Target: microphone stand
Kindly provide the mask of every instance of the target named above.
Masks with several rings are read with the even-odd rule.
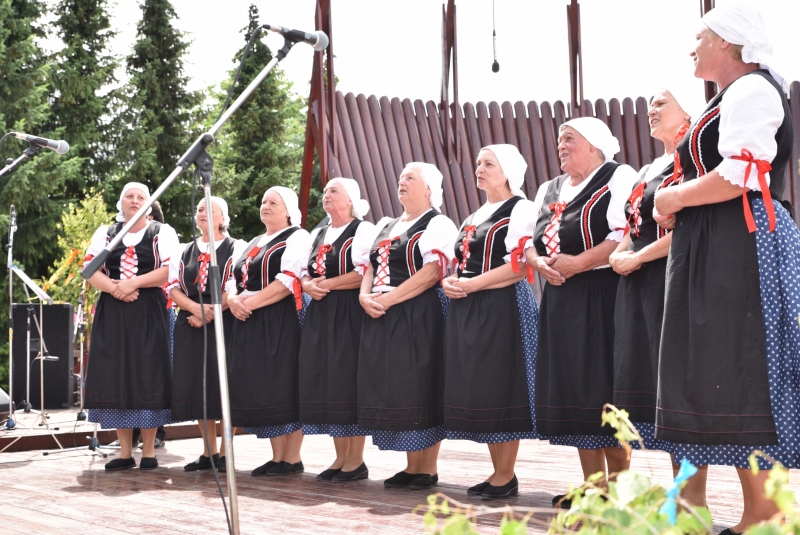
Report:
[[[13,260],[13,247],[14,235],[17,229],[15,208],[11,204],[10,211],[9,236],[8,244],[6,245],[8,274],[9,306],[9,313],[8,317],[9,323],[9,364],[8,368],[9,372],[9,411],[7,419],[5,422],[5,430],[11,430],[17,426],[14,417],[15,405],[13,399],[13,358],[12,353],[13,331],[13,274],[12,270]]]
[[[214,136],[250,96],[271,71],[289,52],[296,42],[285,36],[283,46],[275,56],[243,91],[210,129],[199,137],[180,159],[172,172],[136,213],[107,245],[81,272],[82,277],[87,280],[104,264],[109,254],[138,221],[144,216],[152,205],[193,162],[203,177],[207,213],[211,215],[210,185],[213,166],[213,160],[204,149],[214,141]],[[223,437],[226,454],[226,474],[229,492],[232,530],[235,535],[239,535],[238,500],[235,471],[227,376],[227,367],[224,340],[219,267],[216,262],[213,226],[212,218],[209,217],[208,235],[211,258],[209,269],[209,282],[211,286],[220,388],[223,422]]]
[[[31,158],[41,147],[29,143],[29,147],[15,160],[11,160],[10,157],[6,162],[7,166],[0,170],[0,177],[2,177],[6,174],[14,170],[23,160]]]

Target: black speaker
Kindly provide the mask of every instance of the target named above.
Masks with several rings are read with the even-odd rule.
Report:
[[[54,304],[42,306],[43,320],[42,326],[45,344],[49,355],[58,357],[58,362],[44,361],[44,405],[46,409],[69,408],[73,399],[73,371],[74,361],[73,350],[74,334],[73,330],[74,322],[73,306],[69,304]],[[21,401],[26,398],[27,375],[28,361],[26,356],[27,340],[27,318],[30,310],[30,397],[28,401],[34,409],[40,410],[40,370],[41,360],[34,360],[39,351],[39,333],[34,318],[39,319],[40,305],[12,304],[13,336],[12,348],[13,364],[13,390],[9,395],[16,404],[17,410],[22,410]]]

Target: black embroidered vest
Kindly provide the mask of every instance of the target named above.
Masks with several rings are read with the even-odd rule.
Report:
[[[680,183],[673,178],[674,166],[674,161],[668,164],[660,173],[644,183],[644,189],[641,193],[641,199],[632,204],[630,196],[625,206],[625,212],[630,226],[629,233],[632,245],[631,250],[637,251],[665,236],[670,232],[657,224],[653,218],[654,201],[656,193],[660,190]],[[648,167],[642,169],[641,175],[633,187],[633,196],[638,197],[637,190],[642,185]]]
[[[323,257],[325,278],[331,278],[346,274],[354,270],[355,266],[352,260],[352,244],[358,227],[363,221],[355,218],[345,229],[342,233],[327,249]],[[308,267],[309,275],[313,278],[321,276],[317,267],[317,257],[324,240],[326,231],[330,226],[329,224],[320,229],[312,245],[312,251],[308,261]]]
[[[560,251],[565,254],[577,255],[603,242],[609,233],[607,213],[611,198],[611,193],[608,184],[620,164],[612,161],[603,164],[580,193],[567,204],[562,214],[558,234],[560,242]],[[542,240],[546,228],[550,222],[552,211],[551,206],[559,202],[561,188],[565,181],[570,180],[567,174],[554,178],[549,186],[543,202],[537,222],[534,237],[534,245],[539,256],[548,256],[546,247]]]
[[[184,293],[191,298],[198,296],[199,290],[197,281],[200,264],[200,249],[195,241],[186,247],[180,261],[178,281]],[[217,263],[220,269],[223,292],[225,283],[230,277],[232,273],[234,258],[232,258],[235,241],[232,237],[225,237],[218,245],[216,249]],[[203,294],[205,303],[210,303],[211,295],[210,289],[207,284]]]
[[[459,233],[455,247],[455,256],[457,263],[458,276],[473,277],[505,264],[503,259],[508,253],[505,242],[507,236],[511,213],[522,197],[514,196],[503,203],[489,218],[479,225],[473,227],[472,222],[474,214],[470,215],[465,221]],[[466,247],[468,257],[465,264],[464,260],[465,239],[469,237]]]
[[[136,255],[136,263],[137,269],[136,276],[140,276],[151,272],[161,267],[162,260],[158,251],[159,234],[162,224],[152,220],[148,225],[140,242],[133,247]],[[110,253],[102,267],[105,274],[111,279],[120,280],[120,270],[122,258],[128,248],[121,241]],[[108,227],[106,245],[112,240],[123,227],[125,223],[117,223]]]
[[[256,243],[264,236],[258,236],[250,241],[243,255],[235,261],[234,270],[234,275],[236,283],[237,293],[241,293],[246,290],[253,291],[259,291],[265,288],[275,280],[276,275],[282,272],[281,267],[282,256],[285,251],[287,240],[292,234],[299,230],[299,227],[291,227],[279,233],[263,246],[259,248]],[[242,276],[246,262],[247,264],[245,281]]]
[[[730,84],[712,99],[703,113],[691,126],[687,136],[680,142],[677,148],[684,173],[684,181],[695,179],[717,168],[723,159],[718,150],[720,113],[720,105]],[[791,156],[791,147],[793,140],[793,131],[787,99],[780,86],[766,70],[757,70],[743,76],[755,75],[764,77],[780,95],[784,111],[784,120],[776,133],[777,153],[771,164],[769,191],[775,201],[783,201],[786,182],[786,166]]]
[[[399,235],[393,233],[392,229],[401,220],[398,218],[390,221],[379,233],[370,251],[370,262],[373,268],[375,283],[380,278],[380,256],[379,251],[383,242],[391,241],[388,258],[389,275],[388,286],[396,287],[407,280],[423,267],[423,258],[419,246],[418,241],[432,219],[441,214],[432,209],[427,212],[405,232]]]

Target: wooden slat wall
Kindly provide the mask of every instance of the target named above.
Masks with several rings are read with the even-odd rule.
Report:
[[[486,197],[475,187],[474,162],[480,147],[495,143],[510,143],[517,146],[529,164],[526,174],[524,190],[531,199],[541,184],[560,174],[556,145],[558,127],[569,118],[563,102],[486,103],[450,105],[450,118],[432,101],[428,102],[370,97],[336,92],[338,126],[335,130],[338,158],[330,158],[328,172],[332,178],[343,173],[357,180],[371,206],[368,218],[374,222],[385,216],[397,217],[403,211],[396,196],[396,180],[407,162],[424,161],[437,165],[444,177],[444,197],[443,212],[458,224],[478,208]],[[650,162],[663,151],[663,145],[649,135],[646,100],[641,97],[635,99],[583,101],[580,112],[585,116],[593,116],[605,121],[620,142],[621,150],[615,159],[637,169]],[[791,84],[790,101],[795,137],[785,197],[800,208],[800,81]],[[451,159],[446,149],[444,126],[450,120],[450,143],[459,135],[462,149],[460,162],[453,151]],[[800,222],[800,209],[796,209],[795,217]],[[311,106],[312,114],[318,109]]]

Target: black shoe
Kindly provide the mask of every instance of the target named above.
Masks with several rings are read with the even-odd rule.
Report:
[[[260,476],[265,475],[266,472],[274,467],[279,463],[271,460],[266,463],[258,467],[251,472],[251,476]],[[225,458],[222,456],[221,460]]]
[[[483,482],[471,487],[467,491],[467,495],[480,496],[482,493],[490,484],[489,482]]]
[[[500,486],[488,485],[481,495],[484,500],[496,499],[512,497],[518,495],[518,481],[515,475],[507,484]]]
[[[555,508],[570,509],[572,504],[572,499],[566,499],[567,494],[561,494],[553,497],[552,500],[552,506]]]
[[[366,479],[369,475],[369,471],[365,463],[362,462],[362,464],[354,470],[345,472],[340,470],[338,474],[332,476],[331,481],[336,483],[341,482],[355,481],[361,479]]]
[[[730,528],[725,528],[727,529],[722,530],[719,535],[742,535],[742,533],[738,533],[734,531]]]
[[[323,482],[331,482],[332,477],[340,473],[342,469],[326,469],[321,473],[316,476],[316,481]]]
[[[438,474],[417,474],[411,482],[406,486],[411,490],[421,490],[430,488],[436,485],[438,481]]]
[[[216,463],[217,472],[222,473],[226,473],[227,468],[226,467],[226,460],[225,456],[221,456],[223,457],[219,457]]]
[[[295,463],[290,463],[282,460],[263,474],[267,476],[282,476],[302,473],[304,471],[304,467],[302,461]]]
[[[150,470],[154,469],[158,467],[158,460],[154,457],[142,457],[140,463],[140,467],[139,465],[140,470]]]
[[[410,474],[404,471],[401,471],[390,478],[384,481],[384,488],[394,488],[407,487],[410,482],[418,475],[416,474]]]
[[[122,459],[124,458],[117,458],[105,464],[105,471],[117,471],[135,467],[137,462],[132,458]]]
[[[184,466],[184,471],[197,471],[210,469],[212,466],[212,457],[214,465],[218,462],[219,458],[219,454],[215,454],[211,457],[209,457],[202,455],[196,460]]]

